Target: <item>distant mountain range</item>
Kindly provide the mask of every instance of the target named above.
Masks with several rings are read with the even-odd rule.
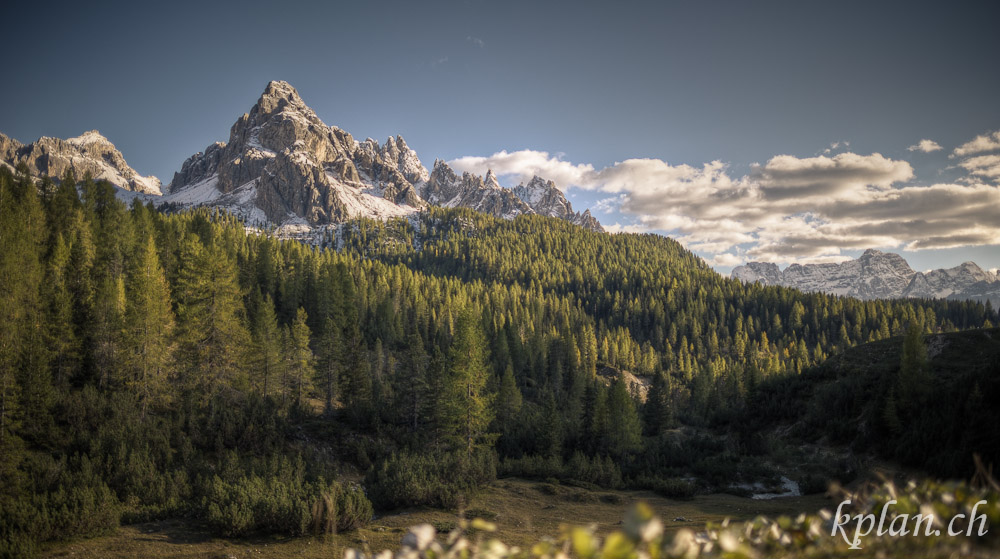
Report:
[[[324,124],[290,84],[282,81],[271,81],[250,111],[238,118],[230,130],[228,142],[217,142],[185,160],[165,190],[156,177],[143,177],[129,166],[114,145],[95,130],[68,140],[44,137],[27,146],[0,134],[0,164],[14,167],[24,162],[35,177],[48,176],[57,179],[70,169],[81,179],[88,172],[94,179],[104,179],[122,189],[122,198],[141,197],[158,205],[219,207],[231,211],[253,226],[326,226],[362,216],[379,219],[408,216],[430,204],[469,208],[507,219],[526,214],[539,214],[563,219],[595,231],[604,230],[588,210],[577,212],[553,182],[537,177],[512,189],[502,188],[491,170],[484,178],[467,173],[458,176],[444,161],[436,161],[430,173],[400,135],[381,144],[370,138],[360,143],[344,130]]]
[[[773,263],[753,262],[734,268],[730,277],[748,282],[792,287],[805,291],[814,291],[866,299],[909,298],[941,298],[963,300],[970,299],[984,302],[989,300],[995,308],[1000,304],[1000,275],[984,270],[974,262],[966,262],[951,269],[938,269],[926,272],[915,272],[900,255],[868,249],[857,259],[837,264],[792,264],[782,271]]]

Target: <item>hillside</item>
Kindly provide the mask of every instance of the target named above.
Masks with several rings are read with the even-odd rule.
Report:
[[[254,231],[231,215],[205,208],[168,214],[137,202],[126,208],[107,181],[44,183],[39,190],[29,174],[0,172],[0,366],[0,471],[7,482],[0,491],[0,542],[11,555],[31,554],[41,542],[106,533],[121,524],[185,517],[197,520],[218,536],[325,533],[362,527],[378,512],[418,506],[452,509],[502,476],[520,476],[606,489],[650,489],[679,499],[720,488],[781,482],[767,452],[748,452],[719,429],[741,416],[765,381],[794,375],[844,349],[904,332],[908,324],[937,333],[987,326],[998,318],[981,304],[953,301],[863,301],[740,282],[721,277],[675,241],[652,235],[606,235],[551,217],[524,215],[508,220],[462,208],[429,208],[413,220],[349,220],[316,247]],[[632,394],[620,371],[628,371],[650,383],[645,401]]]
[[[1000,400],[1000,328],[925,335],[921,340],[926,349],[927,368],[918,386],[906,386],[909,379],[902,370],[904,339],[897,337],[852,348],[799,375],[765,382],[758,389],[742,418],[746,432],[790,426],[789,437],[805,442],[847,446],[857,453],[871,453],[938,476],[968,478],[974,471],[971,453],[978,452],[986,464],[1000,464],[1000,437],[994,427],[1000,420],[1000,412],[991,403]]]

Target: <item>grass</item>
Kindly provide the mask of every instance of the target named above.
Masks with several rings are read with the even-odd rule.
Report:
[[[470,502],[467,509],[476,516],[496,522],[499,527],[497,536],[508,544],[526,546],[545,536],[557,536],[560,524],[596,525],[599,535],[617,529],[630,503],[646,501],[666,521],[668,534],[684,527],[700,530],[710,521],[718,522],[726,518],[746,520],[762,514],[774,517],[815,511],[833,504],[823,496],[795,497],[763,501],[722,494],[700,495],[690,500],[667,499],[649,491],[593,491],[584,488],[562,487],[553,495],[537,483],[514,479],[498,480]],[[427,522],[445,530],[455,526],[457,511],[416,509],[396,512],[377,518],[366,528],[329,537],[224,539],[211,536],[205,526],[186,520],[172,520],[126,526],[109,536],[52,545],[42,554],[46,557],[100,558],[133,557],[166,558],[317,558],[342,557],[345,548],[396,549],[408,527]]]

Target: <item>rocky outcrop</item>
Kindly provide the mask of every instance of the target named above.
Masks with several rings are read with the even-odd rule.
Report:
[[[772,263],[758,262],[750,262],[745,265],[738,266],[732,270],[731,277],[746,282],[757,282],[763,285],[783,285],[783,277],[781,271],[776,264]]]
[[[511,219],[519,215],[537,214],[562,219],[594,231],[604,230],[588,210],[582,213],[574,212],[570,203],[552,182],[536,176],[527,184],[522,184],[512,189],[502,188],[493,170],[488,170],[484,178],[465,172],[459,177],[447,163],[436,159],[432,171],[420,194],[429,203],[448,207],[467,207],[502,218]]]
[[[511,191],[500,186],[494,174],[490,170],[484,178],[465,172],[460,178],[444,161],[436,160],[429,178],[421,194],[424,200],[434,204],[446,207],[465,207],[506,219],[512,219],[518,215],[535,214],[534,210]]]
[[[1000,289],[1000,278],[994,273],[984,270],[975,263],[970,261],[949,269],[940,269],[914,274],[903,293],[904,297],[978,299],[989,298],[990,294]]]
[[[125,190],[157,195],[161,194],[161,182],[155,177],[141,175],[129,166],[118,149],[95,129],[77,137],[64,140],[45,136],[27,146],[0,133],[0,158],[12,168],[24,162],[33,177],[38,178],[45,176],[58,180],[69,170],[80,180],[89,174],[94,180],[105,180]]]
[[[520,184],[512,189],[513,194],[524,202],[538,214],[562,219],[594,231],[603,231],[603,228],[587,209],[582,213],[574,212],[571,204],[557,187],[553,181],[534,176],[527,184]]]
[[[303,101],[296,90],[286,82],[272,81],[249,112],[240,117],[231,128],[228,142],[214,144],[186,161],[171,183],[171,192],[175,194],[211,179],[221,194],[227,194],[252,183],[256,191],[256,205],[270,222],[277,224],[298,220],[315,225],[341,222],[354,217],[383,217],[405,215],[424,205],[413,184],[426,180],[427,172],[402,137],[390,138],[383,147],[370,140],[359,144],[348,132],[325,124]]]
[[[792,264],[782,271],[773,263],[752,262],[733,269],[731,277],[747,282],[758,282],[765,285],[778,285],[796,288],[805,291],[815,291],[867,299],[908,298],[938,298],[986,300],[995,300],[1000,292],[1000,277],[971,262],[949,269],[940,269],[927,272],[915,272],[900,255],[868,249],[858,259],[836,264]]]

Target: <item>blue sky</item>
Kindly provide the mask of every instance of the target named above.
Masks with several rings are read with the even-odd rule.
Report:
[[[869,246],[901,252],[915,269],[952,266],[970,258],[991,269],[1000,263],[1000,195],[1000,102],[1000,35],[995,28],[1000,11],[996,2],[902,3],[860,2],[782,2],[529,3],[467,2],[248,2],[6,5],[8,54],[8,82],[0,93],[0,131],[26,142],[44,135],[70,138],[95,127],[117,145],[134,168],[168,181],[186,157],[228,136],[229,126],[255,102],[269,79],[289,80],[323,120],[362,138],[402,134],[428,166],[438,157],[472,172],[495,166],[508,186],[535,172],[551,175],[579,209],[591,206],[602,223],[624,230],[651,230],[677,237],[725,272],[743,260],[826,261],[855,256]]]

